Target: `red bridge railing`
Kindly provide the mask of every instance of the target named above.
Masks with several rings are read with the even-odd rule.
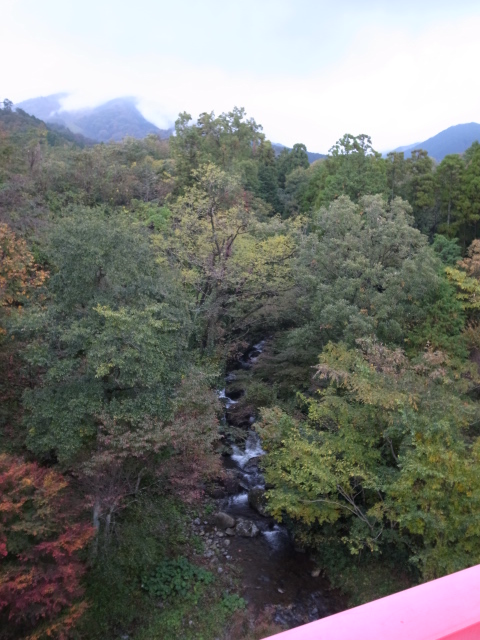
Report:
[[[346,611],[273,636],[279,640],[480,640],[480,565],[473,567]]]

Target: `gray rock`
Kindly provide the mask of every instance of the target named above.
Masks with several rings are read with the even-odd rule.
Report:
[[[245,465],[244,464],[243,470],[247,472],[249,471],[258,470],[258,467],[261,460],[263,456],[256,456],[249,459]]]
[[[245,537],[249,537],[253,538],[259,535],[260,531],[254,522],[248,520],[238,519],[236,529],[236,534]]]
[[[235,527],[235,519],[231,516],[223,512],[217,512],[213,517],[213,521],[218,527],[222,529],[226,529]]]
[[[227,528],[225,531],[226,535],[230,536],[234,536],[235,534],[235,533],[234,529],[230,528]]]
[[[201,525],[201,521],[200,518],[197,517],[194,521],[194,524],[198,526],[199,525]]]
[[[315,578],[320,576],[321,570],[318,568],[316,568],[311,572],[311,576]]]
[[[264,489],[260,488],[254,488],[249,491],[248,496],[248,501],[251,507],[261,515],[265,516],[267,515],[266,508],[266,502],[265,493]]]
[[[238,478],[234,476],[230,475],[224,481],[224,488],[228,495],[234,495],[238,493],[239,491],[239,485]]]
[[[227,492],[223,487],[215,486],[209,486],[211,487],[207,487],[206,491],[209,496],[215,499],[221,499],[227,497]]]

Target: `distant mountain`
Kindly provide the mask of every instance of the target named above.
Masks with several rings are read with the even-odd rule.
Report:
[[[426,150],[430,156],[439,162],[447,155],[452,154],[460,154],[464,152],[476,141],[480,141],[480,124],[476,123],[469,123],[467,124],[461,124],[450,127],[425,141],[397,148],[393,151],[399,152],[403,151],[406,157],[410,156],[412,151],[418,149]]]
[[[19,107],[27,113],[27,114],[32,115],[44,121],[50,121],[61,108],[61,100],[67,97],[68,93],[57,93],[59,94],[54,94],[44,97],[29,99],[15,105],[15,108]]]
[[[151,133],[166,138],[170,136],[173,130],[162,130],[144,118],[138,109],[134,98],[118,98],[96,107],[70,111],[62,110],[61,101],[67,94],[60,93],[45,97],[35,98],[16,104],[15,107],[23,109],[27,113],[33,115],[49,123],[53,123],[66,127],[75,134],[80,134],[90,139],[100,142],[118,141],[127,136],[143,138]]]
[[[398,147],[392,151],[397,152],[406,152],[410,151],[414,149],[421,148],[418,146],[423,144],[424,143],[418,142],[412,144],[404,146]]]
[[[318,160],[324,159],[328,157],[326,154],[323,154],[307,151],[307,154],[310,164]],[[272,146],[275,152],[275,155],[278,156],[284,148],[290,151],[292,149],[284,146],[284,145],[277,143],[272,143]]]
[[[149,134],[158,135],[162,138],[167,138],[175,132],[173,128],[165,130],[160,129],[146,119],[137,108],[135,98],[127,97],[115,99],[96,107],[76,110],[62,110],[62,102],[69,94],[59,93],[43,97],[32,98],[16,104],[15,108],[21,109],[28,114],[36,117],[49,124],[50,128],[60,132],[64,127],[77,136],[77,143],[81,143],[80,136],[82,136],[83,144],[88,144],[92,141],[100,142],[119,141],[128,136],[139,138],[143,138]],[[326,158],[326,155],[307,151],[308,158],[310,163]],[[272,144],[277,156],[285,148],[290,149],[280,144]]]

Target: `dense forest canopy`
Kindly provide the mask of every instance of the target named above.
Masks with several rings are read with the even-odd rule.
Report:
[[[218,397],[225,374],[251,345],[266,338],[266,349],[244,376],[245,392],[238,405],[254,407],[265,450],[266,508],[314,558],[330,579],[359,601],[352,582],[387,573],[411,584],[480,563],[480,439],[479,422],[480,302],[480,144],[476,142],[462,155],[448,155],[438,164],[423,149],[380,155],[368,135],[343,135],[325,158],[310,165],[303,143],[277,153],[259,125],[239,107],[228,113],[180,114],[170,140],[156,136],[95,145],[58,127],[51,128],[5,101],[0,115],[0,639],[33,638],[199,637],[183,625],[194,606],[214,612],[202,637],[254,638],[250,631],[224,632],[245,604],[235,592],[223,596],[224,585],[206,588],[215,577],[194,563],[192,539],[178,533],[186,519],[203,508],[206,490],[223,478],[222,456],[240,434],[226,427]],[[152,606],[152,584],[145,577],[156,571],[170,597],[161,611]],[[178,576],[183,588],[171,586]]]

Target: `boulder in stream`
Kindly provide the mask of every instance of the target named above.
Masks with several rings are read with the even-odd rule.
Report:
[[[259,466],[259,464],[263,456],[259,455],[260,456],[255,456],[249,459],[245,464],[243,468],[245,472],[258,472]]]
[[[238,519],[236,528],[235,530],[237,535],[244,537],[248,537],[252,538],[257,536],[261,533],[259,529],[255,523],[249,520],[242,519]]]
[[[239,481],[238,477],[236,477],[231,473],[226,476],[223,482],[225,490],[228,495],[234,495],[239,493],[240,487]]]
[[[267,516],[266,506],[265,489],[258,487],[250,490],[248,494],[248,501],[251,507],[258,513],[263,516]]]
[[[223,529],[227,529],[235,527],[235,519],[230,515],[223,512],[219,512],[214,515],[212,519],[214,524],[218,527]]]
[[[228,494],[225,488],[221,487],[217,485],[213,485],[206,488],[206,493],[212,498],[217,499],[221,499],[227,497]]]

